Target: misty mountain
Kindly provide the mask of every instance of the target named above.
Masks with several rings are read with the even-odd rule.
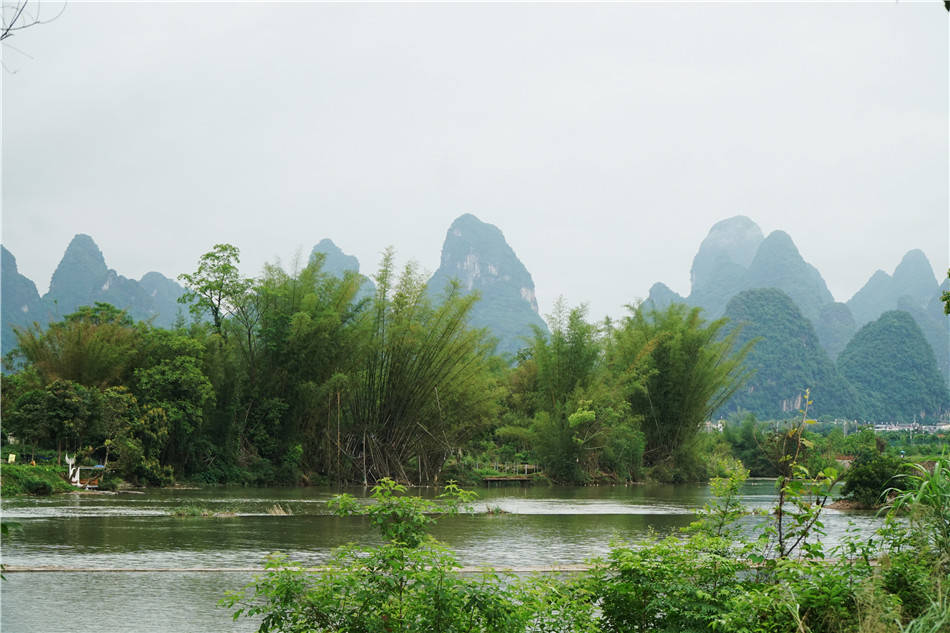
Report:
[[[176,299],[185,291],[177,283],[156,272],[147,273],[141,281],[127,278],[108,268],[103,254],[90,236],[78,233],[71,241],[51,279],[49,292],[42,299],[54,318],[60,318],[81,306],[102,302],[111,304],[127,312],[136,320],[151,320],[154,325],[161,327],[170,327],[180,313],[186,313]]]
[[[881,269],[874,273],[864,287],[845,303],[836,302],[818,270],[802,258],[791,237],[783,231],[774,231],[765,238],[756,223],[744,216],[737,216],[715,223],[701,244],[691,266],[691,293],[684,299],[660,282],[651,288],[647,302],[661,308],[676,300],[704,308],[707,318],[716,318],[722,315],[729,300],[743,291],[759,288],[777,288],[789,296],[803,315],[811,322],[822,347],[833,361],[861,326],[889,310],[905,310],[914,318],[934,352],[940,372],[950,383],[950,326],[939,301],[940,291],[931,265],[923,251],[909,250],[891,276]]]
[[[704,308],[707,318],[719,318],[731,297],[749,287],[747,279],[748,270],[756,256],[759,247],[764,240],[761,228],[746,216],[736,216],[714,224],[701,244],[692,264],[690,275],[691,291],[686,303]]]
[[[325,238],[313,247],[310,256],[311,262],[316,255],[322,255],[324,259],[321,270],[337,277],[342,277],[347,272],[360,273],[360,265],[357,257],[344,253],[331,239]],[[361,274],[362,284],[356,296],[357,301],[367,298],[371,298],[375,293],[376,287],[373,281],[368,277]]]
[[[868,281],[847,303],[858,325],[861,326],[876,319],[885,312],[894,309],[901,297],[906,296],[912,304],[922,307],[928,304],[935,294],[939,294],[939,288],[930,262],[922,251],[915,249],[908,252],[895,269],[892,277],[882,270],[877,270]]]
[[[136,320],[149,320],[158,327],[171,327],[180,314],[187,316],[187,311],[177,300],[185,290],[174,281],[157,272],[149,272],[139,280],[129,279],[108,268],[103,254],[90,236],[78,233],[69,244],[51,279],[49,292],[40,298],[33,282],[18,272],[14,256],[4,247],[2,266],[2,346],[4,355],[16,345],[11,326],[28,327],[35,322],[45,325],[75,311],[80,306],[90,306],[97,302],[109,303],[126,311]]]
[[[884,313],[895,309],[905,311],[912,316],[931,347],[939,369],[945,380],[950,381],[950,320],[943,312],[943,305],[939,299],[943,286],[939,286],[931,264],[923,251],[913,249],[906,254],[890,276],[882,270],[876,271],[867,282],[847,303],[859,327],[877,319]]]
[[[656,282],[650,289],[648,297],[645,301],[646,307],[662,311],[669,307],[673,303],[687,303],[687,300],[664,284],[660,282]]]
[[[533,335],[532,325],[547,333],[548,328],[539,314],[534,284],[530,274],[518,258],[497,227],[483,222],[471,214],[464,214],[455,220],[449,228],[443,245],[440,265],[429,281],[429,290],[437,297],[453,279],[458,279],[464,292],[478,292],[482,298],[473,307],[470,320],[471,326],[487,328],[499,341],[497,352],[513,355],[527,344],[524,339]]]
[[[45,323],[49,321],[49,313],[38,292],[34,283],[18,271],[15,257],[5,247],[0,246],[2,257],[0,264],[0,298],[2,329],[0,333],[0,347],[2,347],[2,355],[5,355],[16,346],[16,339],[13,333],[13,325],[23,329],[35,322]]]
[[[856,392],[841,375],[820,344],[813,326],[787,294],[775,288],[745,290],[732,298],[726,307],[725,316],[730,319],[729,328],[741,328],[736,343],[740,345],[754,339],[759,339],[746,359],[746,366],[755,372],[746,385],[737,392],[721,413],[727,414],[739,410],[749,411],[761,419],[779,419],[789,417],[802,407],[805,389],[810,389],[814,415],[829,415],[839,417],[859,417],[860,413]]]
[[[828,354],[831,360],[835,360],[857,330],[857,325],[851,312],[845,303],[836,302],[820,306],[818,317],[813,324],[821,346]]]
[[[886,312],[876,320],[863,326],[844,349],[838,360],[839,371],[858,391],[865,418],[874,421],[923,421],[935,418],[950,405],[950,394],[937,366],[932,350],[914,319],[908,312],[895,310]]]

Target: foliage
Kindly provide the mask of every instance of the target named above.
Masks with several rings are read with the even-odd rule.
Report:
[[[50,493],[73,492],[74,488],[59,475],[64,470],[55,466],[22,464],[10,464],[3,462],[0,466],[0,481],[2,481],[2,496],[7,497],[25,494],[32,494],[30,488],[39,485],[33,482],[42,482],[49,487]]]
[[[950,291],[946,291],[942,293],[940,300],[944,303],[944,312],[946,315],[950,315]],[[948,269],[948,278],[950,278],[950,269]]]
[[[359,366],[345,394],[346,443],[354,449],[353,470],[362,471],[364,481],[392,476],[407,481],[406,465],[413,456],[417,461],[417,477],[423,481],[431,481],[455,446],[492,417],[495,409],[489,359],[492,349],[485,331],[468,329],[467,318],[477,295],[463,296],[457,283],[448,287],[437,306],[432,305],[424,282],[413,264],[406,265],[397,281],[394,277],[392,252],[388,250],[376,278],[377,292],[373,302],[369,337],[361,351]]]
[[[641,429],[645,436],[644,456],[647,463],[654,464],[670,459],[679,447],[686,445],[695,437],[706,420],[730,398],[750,375],[741,363],[754,344],[750,341],[741,346],[737,345],[738,330],[725,334],[726,319],[721,319],[707,324],[700,316],[700,309],[687,307],[683,304],[673,304],[663,311],[648,310],[641,306],[630,306],[631,313],[614,333],[608,360],[634,415],[642,416]]]
[[[852,499],[862,505],[871,508],[883,505],[885,493],[889,490],[902,489],[906,481],[898,476],[909,471],[909,465],[898,457],[869,449],[864,449],[854,460],[844,476],[844,483],[843,496]]]
[[[240,250],[236,247],[227,243],[215,245],[212,250],[200,257],[197,270],[193,273],[183,273],[177,277],[188,289],[179,299],[180,303],[189,305],[189,309],[195,317],[199,318],[206,313],[210,313],[215,330],[219,335],[223,335],[223,322],[226,317],[234,314],[242,304],[246,294],[250,288],[251,282],[239,276]]]
[[[773,547],[775,518],[765,522],[760,538],[749,537],[744,527],[747,513],[738,499],[748,472],[737,469],[712,482],[714,497],[684,533],[633,545],[615,544],[605,559],[594,562],[591,572],[568,579],[555,577],[519,579],[488,570],[474,579],[458,574],[459,560],[425,534],[434,502],[406,497],[399,485],[387,480],[374,490],[375,503],[366,507],[347,497],[338,498],[338,510],[369,515],[386,540],[379,548],[343,547],[321,570],[307,570],[277,554],[268,558],[266,575],[221,602],[239,616],[259,617],[259,631],[450,631],[561,632],[666,631],[764,633],[845,633],[943,631],[947,623],[946,562],[934,547],[919,547],[931,537],[895,518],[898,510],[932,521],[934,516],[917,513],[933,494],[922,474],[912,481],[912,491],[892,510],[880,540],[854,534],[826,556],[820,547]],[[786,492],[771,511],[774,516],[783,503],[792,506],[786,516],[802,515],[804,522],[792,519],[786,534],[790,540],[802,529],[802,543],[814,543],[822,502],[807,504],[786,478]],[[802,444],[801,422],[788,436],[783,470],[803,475],[795,462]],[[824,480],[797,478],[806,487],[824,487]],[[448,496],[453,499],[466,497],[457,489]]]
[[[136,356],[140,333],[126,313],[108,304],[97,302],[94,307],[82,307],[59,322],[50,324],[44,332],[37,323],[24,330],[14,327],[18,354],[37,371],[45,382],[60,380],[73,381],[88,387],[104,387],[117,384],[126,378],[128,369]]]
[[[905,490],[894,490],[896,495],[891,505],[892,510],[908,512],[912,524],[927,540],[927,544],[935,550],[945,568],[950,570],[950,458],[941,458],[934,463],[932,471],[921,465],[913,465],[916,474],[906,475]]]
[[[359,504],[354,497],[348,494],[339,495],[330,501],[329,506],[337,515],[346,516],[362,514],[368,516],[372,525],[378,529],[382,537],[387,541],[411,548],[417,547],[425,540],[426,528],[437,520],[433,515],[438,512],[455,514],[463,507],[469,507],[476,496],[474,492],[463,490],[453,483],[448,484],[439,498],[443,504],[413,496],[405,495],[406,487],[389,478],[383,478],[372,488],[371,497],[376,503],[366,506]]]
[[[830,498],[831,492],[838,480],[837,470],[831,466],[812,475],[801,463],[803,451],[811,443],[804,436],[805,427],[815,421],[808,418],[809,407],[812,403],[807,389],[800,422],[788,430],[777,434],[776,451],[771,455],[779,475],[776,481],[778,496],[773,514],[774,520],[769,522],[763,533],[763,541],[765,545],[764,558],[786,559],[796,552],[818,559],[825,558],[820,537],[824,535],[821,513]]]

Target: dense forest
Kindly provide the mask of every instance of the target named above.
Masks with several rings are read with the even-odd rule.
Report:
[[[791,401],[813,385],[829,412],[852,412],[854,392],[822,352],[809,325],[779,291],[744,292],[730,303],[729,318],[706,321],[700,308],[675,303],[661,310],[634,304],[620,321],[591,322],[584,307],[557,302],[545,330],[537,326],[515,358],[498,355],[489,331],[469,326],[478,293],[464,293],[456,282],[430,289],[413,263],[397,272],[391,250],[385,253],[372,285],[356,272],[333,274],[324,270],[324,255],[315,253],[306,267],[290,270],[268,264],[259,278],[243,278],[238,271],[240,252],[233,246],[221,243],[200,258],[196,270],[179,277],[189,291],[181,299],[193,316],[166,329],[133,318],[105,302],[83,307],[49,326],[16,330],[17,347],[4,361],[14,372],[3,376],[2,407],[4,430],[30,452],[80,453],[85,460],[107,464],[125,481],[161,485],[179,479],[210,483],[367,483],[387,477],[414,483],[444,482],[499,463],[535,464],[554,482],[703,480],[727,470],[741,451],[741,435],[700,433],[716,412],[779,387],[767,373],[755,377],[745,361],[760,356],[772,363],[801,367],[820,359],[819,372],[802,372],[784,386]],[[743,321],[761,322],[756,310],[783,320],[779,330],[794,331],[801,350],[776,346],[773,336]],[[850,351],[844,351],[841,372],[847,371]],[[791,402],[788,415],[797,415],[798,402]]]
[[[723,336],[724,319],[707,324],[696,310],[681,305],[650,312],[634,306],[622,322],[597,325],[587,320],[584,308],[558,304],[551,318],[551,334],[538,329],[512,364],[496,355],[488,331],[467,326],[478,294],[463,294],[454,282],[430,291],[413,264],[396,272],[391,251],[382,258],[373,296],[360,296],[362,278],[354,272],[336,276],[323,272],[320,254],[298,271],[268,265],[259,279],[239,276],[239,249],[222,243],[200,258],[196,271],[180,277],[190,291],[183,297],[195,318],[166,329],[132,320],[126,313],[104,303],[80,309],[48,327],[17,330],[18,348],[5,360],[17,371],[2,378],[4,430],[26,445],[108,461],[125,480],[161,485],[176,477],[208,482],[304,483],[308,481],[366,482],[388,477],[422,483],[438,481],[488,450],[495,459],[536,463],[557,481],[583,481],[605,474],[624,479],[642,478],[646,468],[673,469],[693,461],[701,426],[747,377],[741,363],[750,346],[737,347],[734,334]]]

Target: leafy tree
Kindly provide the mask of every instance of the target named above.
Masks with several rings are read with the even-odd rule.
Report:
[[[645,459],[650,465],[671,459],[676,451],[690,442],[714,412],[724,404],[748,378],[750,372],[743,365],[743,361],[754,343],[750,341],[740,347],[737,343],[738,330],[725,334],[726,318],[707,323],[700,317],[700,309],[672,303],[666,310],[648,310],[641,306],[630,306],[630,314],[615,331],[608,359],[609,365],[620,384],[633,414],[642,416],[641,429],[645,435]]]
[[[909,465],[896,456],[878,452],[872,449],[864,449],[854,460],[844,476],[845,483],[842,495],[870,508],[883,505],[885,493],[890,489],[895,490],[903,490],[906,478],[901,475],[910,475]]]
[[[634,478],[639,472],[642,444],[635,422],[628,414],[628,407],[605,382],[603,372],[603,341],[598,327],[586,320],[586,305],[569,309],[560,298],[549,316],[550,335],[536,327],[531,345],[525,349],[521,364],[511,372],[509,383],[509,401],[524,418],[513,420],[497,430],[498,438],[521,443],[535,454],[550,478],[564,482],[582,482],[597,474],[603,457],[625,479]]]
[[[197,270],[193,273],[185,273],[178,276],[178,280],[184,283],[188,290],[179,298],[179,302],[189,305],[189,309],[196,318],[200,318],[206,313],[210,313],[215,331],[220,335],[224,336],[223,327],[224,319],[240,310],[251,284],[249,280],[242,278],[239,273],[240,252],[237,247],[226,243],[214,245],[213,249],[200,257]]]
[[[213,405],[215,395],[212,386],[201,370],[195,358],[183,356],[171,360],[164,360],[152,367],[138,369],[135,373],[135,390],[142,405],[147,409],[161,410],[169,424],[169,440],[163,453],[161,461],[183,471],[193,470],[199,455],[200,442],[206,407]]]
[[[44,382],[59,380],[74,381],[87,386],[104,387],[118,384],[127,378],[127,373],[136,356],[141,332],[126,313],[108,304],[97,302],[94,307],[83,306],[59,322],[50,324],[44,333],[37,323],[25,330],[14,328],[18,344],[18,352],[39,374]]]
[[[56,380],[45,387],[27,392],[19,398],[9,420],[5,420],[6,428],[27,442],[50,445],[55,444],[60,459],[63,450],[74,453],[82,446],[85,438],[92,433],[98,414],[98,391],[68,380]]]
[[[392,250],[386,252],[376,280],[377,291],[372,308],[370,333],[345,398],[346,442],[351,447],[352,467],[371,479],[392,476],[407,480],[406,465],[412,457],[416,459],[420,479],[430,481],[437,475],[448,455],[477,428],[494,417],[495,401],[489,360],[492,349],[485,331],[467,328],[467,318],[477,295],[463,295],[457,283],[450,284],[445,290],[438,305],[433,306],[424,282],[413,264],[407,265],[398,280],[394,279]]]

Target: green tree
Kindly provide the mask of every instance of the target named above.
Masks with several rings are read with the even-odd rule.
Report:
[[[45,387],[27,392],[18,399],[9,419],[5,421],[5,428],[26,442],[56,447],[59,460],[63,451],[76,452],[82,447],[85,439],[93,433],[98,414],[98,390],[87,388],[78,383],[66,380],[56,380]]]
[[[492,347],[484,330],[469,329],[467,319],[477,295],[463,295],[457,283],[449,284],[437,305],[432,305],[425,283],[413,264],[407,265],[397,281],[393,276],[393,251],[387,250],[376,278],[377,292],[372,305],[370,333],[345,399],[346,445],[353,446],[351,468],[372,480],[390,476],[407,481],[406,466],[411,459],[416,459],[419,480],[430,481],[436,477],[449,454],[478,428],[494,417],[496,401],[490,367]]]
[[[586,307],[582,305],[569,309],[560,298],[549,316],[550,336],[538,328],[530,346],[523,351],[521,363],[510,373],[508,402],[515,412],[495,433],[500,440],[516,442],[536,456],[548,476],[557,481],[576,483],[589,480],[598,475],[602,465],[623,479],[633,479],[639,476],[643,445],[636,418],[629,413],[629,406],[613,387],[604,370],[604,338],[598,325],[586,321]]]
[[[141,331],[125,312],[105,303],[97,302],[94,307],[83,306],[59,322],[50,324],[45,333],[37,323],[25,330],[14,328],[18,344],[17,352],[37,371],[45,383],[61,380],[74,381],[84,385],[101,388],[118,384],[125,380],[137,354]]]
[[[648,310],[641,306],[630,306],[630,314],[615,331],[608,361],[630,405],[632,413],[642,416],[641,429],[646,436],[645,457],[648,464],[655,464],[672,458],[678,449],[685,446],[694,438],[710,415],[725,403],[750,375],[742,363],[754,343],[750,342],[740,347],[736,345],[737,329],[725,335],[726,318],[707,323],[700,317],[700,309],[680,304],[673,304],[663,311]]]
[[[240,250],[236,247],[227,243],[214,245],[213,249],[200,257],[197,270],[193,273],[182,273],[177,279],[185,284],[187,291],[179,298],[179,302],[189,305],[189,309],[196,318],[200,318],[206,313],[210,313],[215,331],[220,335],[224,336],[223,325],[225,318],[236,313],[244,303],[244,299],[251,285],[250,281],[241,277],[238,268],[240,261]]]

